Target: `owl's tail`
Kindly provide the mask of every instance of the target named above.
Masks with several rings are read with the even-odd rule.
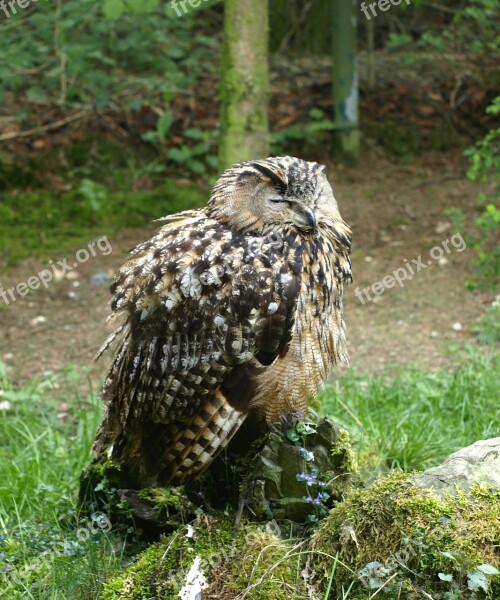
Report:
[[[202,473],[227,445],[246,418],[246,414],[238,411],[229,404],[221,392],[217,390],[213,397],[206,401],[189,420],[164,426],[163,444],[157,440],[155,445],[158,450],[161,448],[162,459],[158,466],[157,484],[163,486],[170,484],[182,485]]]

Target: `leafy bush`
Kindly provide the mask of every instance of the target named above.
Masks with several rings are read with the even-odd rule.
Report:
[[[482,193],[478,197],[478,203],[482,210],[481,214],[476,218],[475,222],[480,232],[480,237],[471,240],[472,246],[477,253],[478,259],[478,271],[481,279],[480,283],[482,287],[496,287],[500,273],[500,245],[498,241],[500,232],[500,212],[499,208],[500,192],[499,185],[500,181],[500,128],[495,128],[490,131],[483,140],[477,143],[474,147],[467,150],[465,154],[471,160],[471,165],[468,171],[468,177],[473,181],[493,184],[491,194]],[[491,114],[500,114],[500,95],[486,111]]]

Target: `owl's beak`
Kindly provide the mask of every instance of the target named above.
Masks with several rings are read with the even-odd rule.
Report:
[[[317,220],[314,211],[310,208],[302,205],[301,207],[297,206],[298,226],[304,229],[315,229],[317,224]]]

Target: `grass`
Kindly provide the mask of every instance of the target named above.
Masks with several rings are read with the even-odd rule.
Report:
[[[87,461],[94,433],[100,418],[100,402],[92,390],[70,399],[65,395],[69,416],[60,415],[60,390],[82,389],[82,373],[72,368],[57,378],[34,382],[20,389],[14,389],[7,379],[4,366],[0,364],[0,402],[10,404],[9,410],[0,410],[0,598],[50,600],[97,599],[104,581],[119,572],[123,562],[125,532],[98,525],[76,513],[76,494],[79,473]],[[354,448],[358,452],[364,483],[375,475],[395,467],[407,470],[422,469],[439,463],[450,453],[479,439],[497,436],[500,429],[498,395],[499,363],[495,356],[470,351],[467,361],[452,371],[440,370],[428,374],[409,369],[395,378],[369,377],[353,372],[344,374],[323,395],[323,409],[350,431]]]
[[[371,471],[376,475],[389,469],[400,468],[406,471],[421,470],[437,465],[449,454],[478,440],[498,436],[500,431],[500,414],[498,410],[498,382],[500,378],[500,360],[493,353],[485,354],[469,349],[464,363],[452,371],[440,370],[425,373],[410,369],[403,371],[393,379],[379,376],[369,378],[353,371],[341,374],[334,385],[329,386],[322,397],[322,409],[350,432],[353,446],[357,452],[363,478]]]
[[[128,227],[144,226],[153,220],[172,213],[205,205],[211,192],[192,185],[184,187],[171,180],[165,180],[150,190],[134,191],[130,189],[132,183],[129,172],[124,172],[121,183],[110,182],[105,185],[89,179],[76,180],[70,185],[71,189],[57,193],[40,190],[16,190],[4,193],[0,207],[0,266],[12,267],[28,258],[46,261],[64,256],[76,247],[82,247],[91,239],[105,235],[109,236]]]
[[[33,383],[20,390],[13,389],[6,377],[4,366],[0,364],[0,400],[9,410],[0,410],[0,598],[13,599],[62,600],[95,598],[102,583],[121,563],[122,548],[118,546],[119,538],[110,535],[105,521],[78,516],[74,498],[80,471],[88,459],[91,441],[100,418],[100,402],[94,394],[69,401],[71,417],[66,418],[59,412],[60,406],[55,398],[61,377],[66,380],[65,385],[75,384],[78,374],[72,369],[58,378]]]

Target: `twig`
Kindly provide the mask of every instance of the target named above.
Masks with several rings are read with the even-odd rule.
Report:
[[[4,134],[0,136],[0,142],[6,141],[19,138],[28,137],[65,126],[70,123],[80,119],[87,115],[89,111],[83,110],[67,117],[43,126],[33,128],[19,132],[15,132]]]
[[[395,578],[398,574],[396,573],[394,573],[381,587],[376,590],[374,594],[370,596],[369,600],[371,600],[376,596],[377,596],[379,592],[385,588],[387,584],[389,584],[391,580]]]
[[[304,6],[299,16],[294,24],[282,40],[280,44],[278,52],[283,53],[293,35],[299,30],[300,26],[304,23],[311,8],[315,1],[311,0]]]

